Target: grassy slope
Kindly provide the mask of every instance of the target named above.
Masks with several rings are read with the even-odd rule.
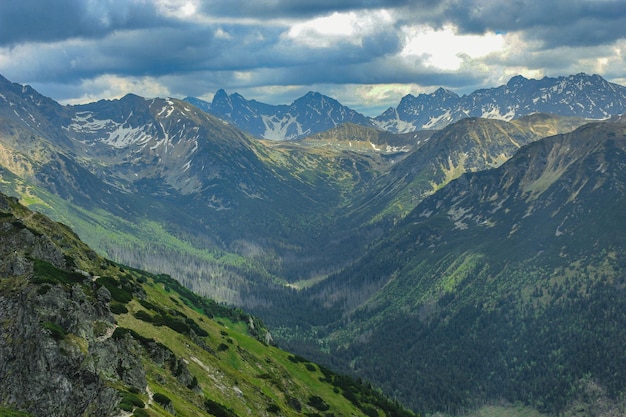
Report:
[[[329,382],[328,375],[317,365],[275,347],[268,346],[249,334],[252,321],[257,331],[262,330],[259,322],[241,311],[228,309],[203,300],[184,289],[168,277],[151,275],[136,271],[131,271],[134,280],[145,281],[142,286],[147,296],[142,305],[136,298],[126,304],[128,312],[116,316],[117,323],[121,328],[131,329],[145,338],[152,339],[168,347],[176,357],[184,362],[192,376],[197,379],[197,388],[191,389],[180,384],[171,370],[150,360],[146,354],[144,360],[150,392],[163,394],[170,399],[178,416],[194,416],[206,412],[205,401],[209,399],[223,405],[237,415],[301,415],[306,412],[315,415],[321,411],[310,404],[312,398],[322,398],[329,409],[323,411],[337,416],[352,415],[359,416],[366,415],[364,410],[380,410],[382,415],[388,415],[365,399],[358,408],[341,393],[346,389]],[[138,311],[154,314],[156,310],[146,309],[146,301],[158,309],[174,313],[178,317],[186,317],[209,334],[194,341],[182,334],[166,326],[149,323],[136,317]],[[168,416],[167,412],[145,395],[140,397],[148,406],[149,414],[155,416]],[[363,394],[357,394],[359,398],[376,395],[373,391],[363,388]],[[204,313],[213,307],[215,316],[211,319]],[[374,399],[382,404],[386,404],[386,400]]]
[[[84,278],[84,288],[93,288],[93,281],[108,288],[112,295],[111,308],[115,313],[116,329],[107,335],[106,329],[101,329],[103,337],[132,338],[142,358],[148,384],[146,392],[132,391],[118,381],[111,380],[111,385],[126,397],[125,407],[139,416],[171,416],[171,408],[160,405],[164,398],[169,400],[177,416],[205,415],[208,411],[215,416],[268,415],[327,415],[344,416],[387,415],[408,416],[412,415],[368,388],[299,357],[261,342],[267,332],[260,321],[240,310],[228,308],[197,295],[166,275],[157,275],[120,266],[98,256],[79,240],[70,229],[28,209],[11,200],[11,213],[5,214],[2,221],[18,221],[34,232],[48,236],[78,268],[89,273],[92,278]],[[81,285],[73,274],[70,282],[63,278],[71,274],[35,260],[35,280],[28,285],[62,286]],[[60,337],[89,350],[89,340],[61,331]],[[1,286],[9,288],[12,278],[5,277]],[[15,277],[22,282],[24,277]]]

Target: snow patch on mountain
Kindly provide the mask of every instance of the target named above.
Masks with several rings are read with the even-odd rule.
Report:
[[[120,123],[110,119],[97,119],[92,111],[84,111],[76,113],[69,125],[63,128],[75,139],[85,134],[95,136],[95,140],[103,143],[115,148],[124,148],[136,143],[141,144],[148,142],[152,137],[149,132],[152,125],[150,124],[137,127],[132,127],[127,121]],[[132,117],[132,112],[128,117]]]
[[[157,115],[159,117],[169,118],[175,110],[174,102],[173,101],[169,99],[165,99],[165,101],[167,105],[162,108]],[[165,113],[164,117],[163,113]]]
[[[444,124],[449,124],[452,119],[451,113],[450,109],[447,109],[444,113],[438,116],[432,117],[430,119],[427,123],[422,126],[422,129],[432,129],[436,128],[444,122],[446,123]]]
[[[516,115],[516,111],[514,107],[510,107],[505,113],[502,108],[498,106],[494,105],[490,105],[482,108],[482,112],[481,117],[484,118],[495,119],[509,121],[513,119]]]
[[[125,148],[133,144],[139,144],[147,142],[152,138],[144,131],[144,127],[139,127],[135,128],[123,125],[118,125],[116,129],[108,134],[108,136],[102,140],[102,142],[115,148]]]
[[[265,130],[261,137],[270,140],[289,140],[301,136],[306,133],[296,117],[289,113],[280,118],[273,116],[262,115],[261,118],[265,127]]]

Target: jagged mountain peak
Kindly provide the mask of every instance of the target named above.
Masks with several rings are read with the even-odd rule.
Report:
[[[519,88],[524,85],[528,82],[528,79],[522,75],[519,75],[512,77],[506,84],[509,89],[513,90]]]
[[[217,117],[232,123],[252,135],[267,139],[278,140],[289,140],[296,139],[331,128],[344,122],[353,122],[372,127],[372,122],[366,117],[342,105],[336,100],[317,92],[311,91],[295,100],[289,105],[271,105],[248,99],[236,93],[229,96],[223,89],[219,89],[210,105],[197,99],[189,98],[184,100],[196,105]]]
[[[520,75],[511,78],[506,85],[494,88],[482,89],[461,97],[451,94],[444,95],[445,100],[437,96],[438,92],[428,95],[422,94],[417,97],[410,95],[403,97],[395,112],[389,111],[375,118],[377,125],[386,130],[401,132],[424,129],[440,128],[468,116],[508,120],[537,112],[549,113],[566,116],[573,116],[604,120],[614,114],[623,113],[626,108],[626,87],[610,83],[598,75],[589,75],[581,73],[563,77],[554,78],[546,77],[540,80],[528,79]]]
[[[222,99],[228,97],[228,95],[224,89],[218,89],[215,94],[214,97],[214,99]]]
[[[322,93],[310,91],[305,95],[297,99],[291,104],[290,108],[298,108],[302,106],[315,107],[325,108],[326,107],[341,109],[346,112],[353,112],[352,110],[342,105],[336,100],[328,96],[322,94]]]
[[[283,140],[300,138],[347,121],[375,127],[395,133],[403,133],[419,130],[439,129],[466,117],[478,117],[508,120],[537,112],[551,113],[559,115],[602,119],[626,111],[626,87],[610,83],[597,74],[591,75],[581,73],[555,78],[545,77],[541,80],[529,79],[521,75],[512,77],[506,84],[495,88],[484,88],[467,95],[460,96],[451,90],[441,87],[430,93],[406,94],[395,108],[391,107],[375,118],[366,117],[343,105],[331,97],[312,91],[297,99],[290,105],[274,106],[247,100],[241,96],[227,95],[222,89],[217,93],[212,106],[199,103],[203,109],[238,126],[253,135],[269,139]],[[321,111],[314,120],[310,114],[303,114],[292,110],[306,103],[338,108],[341,115]]]
[[[451,97],[455,98],[460,97],[456,93],[448,89],[442,88],[444,87],[439,87],[432,95],[436,97],[447,98],[447,97]]]
[[[314,91],[309,91],[300,99],[305,98],[318,98],[322,97],[322,94],[318,92]]]

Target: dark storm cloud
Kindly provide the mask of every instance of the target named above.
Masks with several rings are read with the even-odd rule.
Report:
[[[145,28],[165,24],[167,20],[158,15],[152,4],[143,2],[134,2],[123,0],[106,0],[98,1],[76,0],[58,0],[52,1],[30,0],[21,0],[17,1],[5,0],[0,6],[0,45],[11,45],[27,42],[46,42],[57,41],[72,38],[100,38],[116,30]]]
[[[388,8],[395,8],[419,3],[429,5],[437,4],[437,0],[422,0],[418,1],[412,0],[332,0],[260,0],[256,1],[244,0],[221,0],[203,2],[201,10],[207,14],[221,16],[263,18],[308,18],[335,12]]]
[[[534,0],[520,0],[499,2],[484,0],[473,0],[469,1],[457,1],[448,3],[443,16],[456,25],[461,32],[481,34],[487,31],[506,32],[523,32],[526,38],[541,41],[547,48],[565,45],[574,46],[591,46],[611,42],[617,38],[626,38],[626,2],[622,0],[599,0],[595,1],[565,0],[540,1]]]
[[[90,78],[109,73],[125,76],[163,76],[169,74],[182,74],[203,71],[251,71],[256,69],[297,68],[298,74],[303,72],[302,66],[314,66],[317,62],[323,66],[330,62],[337,68],[370,61],[397,51],[400,47],[400,39],[395,32],[378,33],[363,38],[361,44],[354,44],[347,41],[339,41],[329,48],[318,49],[305,47],[288,39],[279,38],[285,29],[281,27],[228,24],[197,25],[191,24],[184,27],[149,28],[132,31],[119,31],[95,42],[76,42],[52,45],[38,50],[38,62],[45,62],[45,69],[25,61],[20,73],[32,72],[31,77],[39,82],[66,81],[77,78]],[[352,77],[348,70],[337,70],[324,77],[324,82],[346,82]]]

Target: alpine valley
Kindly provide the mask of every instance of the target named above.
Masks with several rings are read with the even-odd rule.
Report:
[[[271,346],[271,335],[261,321],[239,310],[225,307],[193,293],[168,276],[151,274],[119,265],[101,257],[80,241],[70,229],[22,206],[16,200],[0,194],[0,272],[0,316],[3,320],[0,341],[0,416],[217,416],[232,417],[244,415],[266,416],[329,415],[371,416],[375,415],[410,417],[415,415],[369,387],[314,363]]]
[[[0,388],[0,404],[37,415],[75,415],[79,408],[51,410],[52,402],[34,400],[50,384],[87,387],[72,404],[93,404],[80,412],[115,416],[121,402],[136,415],[203,415],[400,415],[407,413],[398,402],[421,414],[540,416],[619,416],[626,412],[626,217],[625,213],[626,151],[626,88],[591,74],[533,80],[515,76],[506,85],[461,97],[447,90],[403,98],[399,105],[372,119],[313,91],[290,105],[272,106],[219,90],[210,104],[199,99],[145,98],[133,95],[76,106],[63,106],[31,89],[0,77],[0,190],[22,204],[72,228],[91,250],[64,226],[40,226],[41,217],[3,196],[1,305],[0,376],[4,382],[18,375],[27,386],[29,368],[41,372],[31,390]],[[344,379],[304,358],[368,382],[395,401],[389,402],[362,385],[350,382],[351,390],[333,383]],[[244,332],[268,342],[266,329],[256,317],[261,318],[279,345],[297,354],[276,353]],[[16,366],[12,356],[41,355],[34,366]],[[28,353],[19,352],[15,344],[34,334]],[[116,369],[96,366],[113,355],[118,364]],[[200,296],[250,311],[232,310]],[[21,333],[15,329],[35,323],[42,325]],[[74,356],[86,366],[69,369]],[[84,306],[78,315],[67,306]],[[143,371],[131,372],[141,362]]]

